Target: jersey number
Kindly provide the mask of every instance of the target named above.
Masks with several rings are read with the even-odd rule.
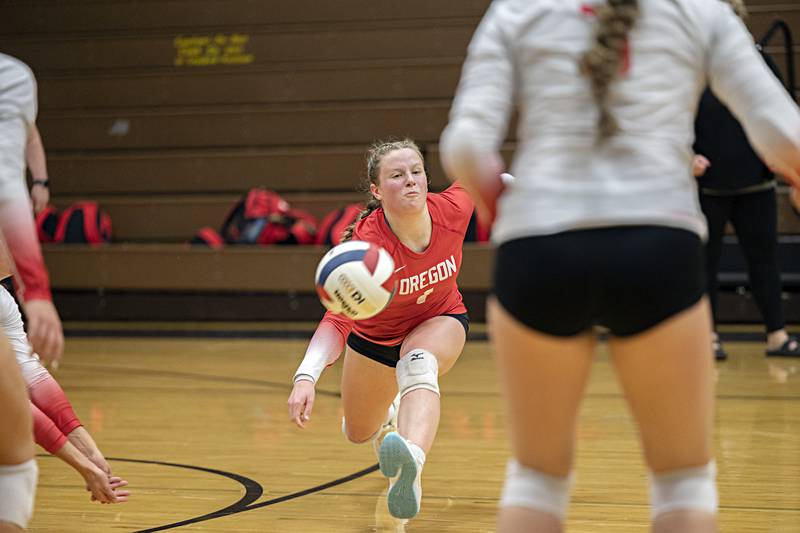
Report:
[[[417,304],[421,304],[425,302],[429,294],[433,292],[434,288],[429,288],[431,289],[426,290],[422,295],[417,298],[416,302]]]

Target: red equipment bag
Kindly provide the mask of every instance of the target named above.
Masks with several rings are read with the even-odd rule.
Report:
[[[38,238],[41,243],[51,243],[54,239],[59,219],[59,214],[56,208],[52,205],[48,205],[36,215],[35,220]]]
[[[364,208],[364,204],[350,204],[341,208],[328,213],[322,220],[319,227],[316,240],[316,244],[334,246],[340,244],[342,240],[343,233],[348,226],[356,221]]]
[[[112,224],[109,215],[100,208],[96,202],[90,201],[82,201],[72,205],[64,211],[58,221],[52,242],[61,243],[85,243],[95,245],[110,242],[112,234]]]
[[[289,211],[289,204],[276,193],[262,188],[254,188],[247,192],[242,199],[233,206],[222,226],[220,233],[226,243],[235,244],[262,244],[261,234],[266,230],[268,225],[281,220],[283,215]]]

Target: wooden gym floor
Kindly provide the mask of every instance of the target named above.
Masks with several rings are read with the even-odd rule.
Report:
[[[385,508],[386,480],[377,472],[371,445],[349,445],[340,433],[339,379],[340,362],[322,377],[310,428],[304,431],[289,424],[285,408],[291,376],[306,346],[301,334],[314,327],[289,325],[290,339],[268,328],[195,326],[146,326],[148,330],[110,331],[113,337],[70,336],[63,364],[55,373],[84,423],[111,462],[115,472],[128,480],[133,494],[128,503],[110,506],[91,503],[78,475],[57,459],[41,455],[35,515],[29,530],[66,533],[120,531],[313,532],[400,531],[403,526],[392,520]],[[761,342],[727,342],[730,360],[718,365],[716,449],[719,474],[721,532],[800,532],[800,359],[765,360]],[[493,532],[494,516],[508,451],[500,391],[486,341],[470,341],[453,371],[442,380],[443,414],[439,434],[423,474],[423,512],[405,526],[405,531]],[[582,411],[576,480],[567,530],[573,533],[647,532],[646,477],[633,427],[605,353],[601,347]],[[89,335],[88,325],[72,324],[70,330]],[[191,337],[197,328],[208,337]]]

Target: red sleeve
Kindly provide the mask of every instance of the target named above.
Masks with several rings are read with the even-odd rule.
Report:
[[[26,196],[21,198],[6,199],[0,206],[0,230],[13,260],[12,269],[15,265],[18,275],[15,279],[19,296],[22,301],[36,300],[52,300],[48,273],[44,263],[40,245],[36,232],[34,219],[30,211],[30,203]]]
[[[35,442],[51,454],[57,453],[64,445],[68,439],[56,426],[52,420],[32,403],[30,403],[33,421]]]
[[[343,341],[343,346],[346,341],[346,339],[353,327],[354,321],[344,316],[327,311],[320,324],[325,323],[332,325],[338,332],[341,336]]]
[[[61,433],[68,435],[76,428],[82,425],[74,411],[62,388],[48,372],[35,383],[28,386],[28,391],[32,404],[42,411],[48,419],[52,421]]]
[[[475,206],[468,192],[456,181],[444,191],[435,195],[435,203],[442,211],[442,215],[444,225],[449,228],[462,234],[466,232],[471,217],[474,211]]]
[[[468,219],[474,210],[475,206],[467,191],[456,181],[449,187],[446,190],[439,194],[440,197],[448,202],[456,212],[465,214]]]

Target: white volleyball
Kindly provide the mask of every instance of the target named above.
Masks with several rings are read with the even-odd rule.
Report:
[[[327,252],[320,261],[316,271],[315,279],[316,289],[322,303],[328,310],[355,320],[361,320],[375,316],[389,304],[396,290],[396,282],[394,272],[394,262],[390,254],[378,245],[362,241],[347,241],[336,246]]]

